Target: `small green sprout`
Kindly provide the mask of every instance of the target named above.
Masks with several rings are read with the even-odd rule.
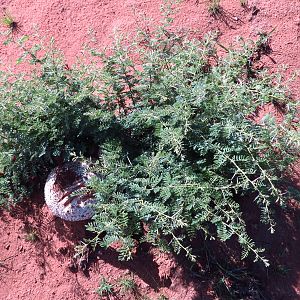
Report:
[[[25,236],[25,240],[29,242],[32,242],[33,243],[39,240],[39,237],[36,231],[34,230],[30,230]]]
[[[12,17],[10,13],[6,12],[5,12],[1,19],[1,22],[4,27],[8,28],[10,34],[18,32],[20,29],[19,25],[17,21],[15,21],[14,17]]]
[[[99,287],[97,288],[96,293],[101,297],[105,296],[108,297],[113,294],[113,285],[109,283],[105,277],[102,277],[99,283]]]
[[[136,283],[133,278],[124,277],[119,280],[119,284],[121,288],[121,290],[123,293],[126,292],[133,292],[135,291],[137,287]]]

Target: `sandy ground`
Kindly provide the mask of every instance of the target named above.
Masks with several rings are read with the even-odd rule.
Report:
[[[218,299],[212,291],[210,281],[189,276],[190,272],[178,263],[174,258],[154,250],[140,254],[134,262],[126,263],[118,262],[116,253],[114,249],[97,253],[85,272],[76,269],[72,263],[73,247],[85,236],[84,223],[74,224],[67,223],[53,217],[43,204],[42,194],[36,204],[16,209],[11,213],[1,212],[0,225],[2,237],[0,243],[0,299],[7,300],[24,299],[87,300],[100,298],[94,292],[102,275],[116,282],[125,276],[133,276],[138,286],[138,293],[124,293],[117,291],[118,296],[110,299],[148,299],[158,299],[163,294],[174,300]],[[162,2],[155,0],[34,0],[0,0],[0,10],[5,10],[11,14],[18,24],[20,29],[15,38],[22,35],[29,35],[32,42],[36,41],[35,35],[36,31],[42,36],[55,38],[57,47],[63,51],[69,64],[74,63],[76,56],[80,55],[83,45],[90,40],[92,31],[100,49],[110,45],[115,32],[133,33],[136,27],[145,25],[145,17],[152,19],[151,24],[157,24],[160,19],[159,9]],[[216,19],[208,14],[207,1],[184,0],[179,6],[174,25],[178,29],[188,29],[194,31],[194,35],[200,38],[209,31],[217,30],[221,33],[220,42],[227,46],[233,43],[237,36],[255,39],[258,33],[274,31],[271,40],[272,53],[262,61],[263,65],[273,71],[283,65],[289,66],[284,74],[288,79],[293,72],[300,69],[299,43],[300,39],[300,0],[249,0],[247,7],[241,7],[239,0],[221,0],[222,12]],[[278,266],[284,267],[288,274],[283,276],[280,270],[262,270],[258,266],[250,264],[250,268],[260,276],[267,299],[280,300],[300,300],[299,257],[299,209],[295,206],[289,214],[281,217],[281,224],[285,226],[279,233],[279,238],[266,242],[268,251],[273,254]],[[5,35],[0,37],[0,56],[5,68],[11,68],[17,72],[23,68],[14,64],[21,53],[14,45],[4,46]],[[294,96],[300,96],[299,77],[291,86]],[[250,218],[249,222],[253,223],[253,233],[262,239],[264,234],[256,233],[255,221]],[[36,235],[37,240],[31,242],[32,236]]]

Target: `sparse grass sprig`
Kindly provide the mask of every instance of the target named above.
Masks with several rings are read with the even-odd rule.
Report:
[[[208,0],[208,11],[210,15],[214,16],[218,15],[221,11],[221,9],[220,0]]]
[[[130,277],[126,276],[128,277],[123,277],[119,279],[118,284],[119,284],[121,293],[125,294],[130,293],[134,293],[137,289],[137,285],[134,279],[135,278]]]

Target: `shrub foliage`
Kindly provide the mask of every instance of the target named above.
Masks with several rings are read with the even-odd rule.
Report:
[[[256,62],[268,47],[268,35],[261,34],[256,42],[246,42],[240,39],[238,50],[223,47],[227,55],[218,56],[218,43],[212,34],[198,41],[170,30],[168,21],[154,32],[140,31],[134,42],[116,42],[108,54],[91,51],[94,57],[101,60],[101,68],[96,69],[91,66],[80,66],[70,69],[65,67],[57,52],[51,51],[38,60],[36,51],[27,51],[37,68],[29,77],[2,73],[0,123],[1,140],[0,147],[2,174],[0,180],[2,201],[6,203],[16,198],[24,187],[32,185],[33,176],[44,176],[58,160],[67,161],[76,156],[93,157],[92,170],[100,175],[91,179],[87,188],[93,192],[97,200],[94,216],[88,227],[96,236],[87,243],[107,247],[116,241],[121,244],[120,259],[130,259],[137,242],[149,242],[164,249],[178,252],[183,251],[193,260],[194,256],[189,242],[201,230],[206,237],[223,241],[236,237],[242,248],[242,258],[251,253],[255,259],[268,263],[262,254],[263,249],[257,247],[247,233],[240,202],[253,200],[261,210],[261,220],[274,232],[275,222],[272,211],[275,205],[284,205],[288,196],[288,167],[295,160],[299,145],[299,138],[294,121],[297,103],[291,101],[277,74],[273,75],[257,68]],[[260,108],[269,104],[282,114],[282,120],[278,121],[272,112],[257,118]]]
[[[29,73],[16,74],[2,71],[0,89],[1,96],[0,123],[0,132],[1,136],[0,147],[0,170],[2,175],[0,179],[0,189],[1,203],[11,204],[23,198],[39,182],[44,182],[49,169],[59,163],[70,160],[75,153],[87,155],[99,142],[98,138],[101,138],[101,126],[104,122],[92,113],[99,108],[99,99],[93,95],[95,89],[90,78],[84,75],[82,70],[69,70],[64,63],[59,52],[50,46],[51,50],[38,59],[37,55],[42,46],[36,45],[31,49],[25,51],[22,59],[28,58],[29,62],[33,65],[33,71]]]

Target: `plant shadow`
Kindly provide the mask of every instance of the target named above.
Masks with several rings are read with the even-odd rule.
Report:
[[[240,204],[247,227],[247,231],[249,235],[255,242],[257,246],[265,249],[264,256],[269,260],[270,266],[266,267],[262,262],[254,262],[251,255],[243,261],[240,260],[241,250],[236,240],[232,239],[229,243],[225,244],[214,241],[206,243],[208,247],[202,253],[206,252],[206,256],[209,256],[207,264],[210,264],[210,274],[213,278],[215,291],[223,299],[251,299],[256,300],[275,299],[299,299],[299,295],[296,288],[299,287],[299,279],[300,259],[298,254],[300,246],[299,234],[300,226],[300,215],[299,204],[292,200],[287,205],[285,209],[276,206],[274,209],[275,219],[277,224],[275,233],[271,234],[267,226],[261,223],[260,218],[260,210],[254,203],[253,199],[238,199]]]
[[[252,204],[246,202],[242,205],[246,213],[245,217],[248,227],[249,236],[252,236],[257,244],[265,249],[265,255],[268,259],[270,263],[270,267],[266,268],[261,263],[254,263],[249,259],[247,263],[248,268],[252,273],[256,275],[269,299],[299,299],[300,296],[296,290],[299,286],[299,279],[300,259],[299,255],[300,243],[299,237],[300,223],[300,205],[292,199],[284,210],[276,206],[274,211],[276,223],[275,233],[271,234],[267,227],[259,224],[259,215],[258,208],[255,214],[255,209]]]

